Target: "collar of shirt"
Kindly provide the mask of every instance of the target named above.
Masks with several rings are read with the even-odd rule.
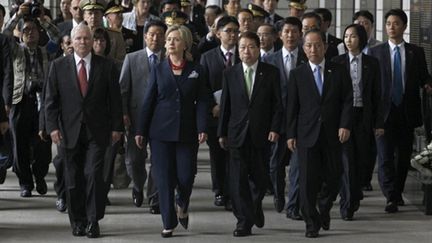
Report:
[[[91,52],[86,56],[83,58],[79,57],[76,53],[75,51],[74,53],[74,57],[76,66],[78,66],[81,59],[83,59],[84,60],[86,64],[86,68],[89,67],[91,62],[92,56]]]
[[[247,68],[251,68],[254,74],[255,74],[257,69],[258,63],[258,59],[255,63],[250,66],[249,67],[246,63],[242,62],[243,72],[243,73],[245,72]]]
[[[298,53],[298,48],[297,46],[294,50],[290,51],[288,50],[284,47],[282,47],[282,54],[284,59],[288,54],[293,54],[295,59],[296,57],[297,59]]]
[[[396,45],[397,44],[395,44],[389,40],[388,39],[388,43],[390,47],[391,53],[393,52],[395,47],[397,46],[400,48],[400,52],[403,48],[404,49],[405,40],[404,42],[404,40],[400,43]]]
[[[324,72],[325,64],[325,59],[323,59],[323,61],[319,64],[318,65],[312,63],[312,62],[309,61],[309,64],[312,70],[313,73],[316,67],[317,66],[319,65],[321,67],[320,71],[321,69],[321,77],[324,84],[325,79],[324,81],[324,74],[323,76]]]
[[[262,49],[260,49],[260,54],[262,57],[265,53],[266,54],[268,55],[273,53],[274,52],[274,48],[273,46],[270,50],[266,51]]]
[[[349,51],[348,56],[349,54],[349,60],[351,64],[352,62],[354,57],[357,57],[358,61],[361,61],[362,55],[361,51],[357,56],[355,56],[351,53]]]
[[[221,45],[220,44],[220,49],[221,49],[224,56],[226,57],[226,55],[228,51],[232,53],[234,57],[236,49],[235,45],[232,49],[228,50],[226,49]]]
[[[147,56],[149,59],[151,55],[154,54],[158,57],[158,60],[160,60],[161,55],[161,51],[157,52],[158,53],[152,52],[147,46],[146,48]]]
[[[73,19],[72,20],[72,28],[76,27],[79,23],[77,22]]]

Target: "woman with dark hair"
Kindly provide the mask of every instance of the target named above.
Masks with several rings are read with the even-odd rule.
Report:
[[[94,38],[93,46],[93,50],[96,55],[104,56],[105,58],[109,54],[111,47],[110,43],[110,39],[108,33],[105,29],[101,28],[97,28],[93,33],[93,40]]]
[[[353,88],[353,125],[349,141],[343,145],[343,164],[344,168],[342,178],[340,194],[340,212],[343,220],[352,220],[354,212],[358,210],[360,202],[363,198],[363,194],[361,188],[362,177],[368,163],[375,158],[371,158],[373,146],[370,142],[372,136],[380,137],[384,132],[384,119],[382,109],[380,71],[377,59],[361,52],[367,44],[367,33],[363,26],[356,24],[347,26],[344,32],[344,43],[347,53],[333,58],[333,61],[345,65],[350,74]]]
[[[178,222],[186,229],[188,228],[188,207],[196,170],[197,150],[198,144],[206,141],[207,137],[206,129],[207,125],[208,103],[209,93],[206,87],[207,82],[201,66],[192,62],[190,51],[192,44],[192,34],[187,27],[174,25],[167,29],[165,46],[167,57],[164,61],[152,68],[145,94],[140,110],[136,127],[136,144],[141,149],[145,149],[145,144],[149,141],[152,157],[152,171],[158,189],[160,209],[164,228],[161,234],[163,238],[171,237]],[[175,188],[178,193],[175,197]]]

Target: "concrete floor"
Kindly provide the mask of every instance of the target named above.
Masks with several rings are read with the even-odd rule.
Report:
[[[205,148],[200,150],[198,174],[195,183],[190,206],[190,225],[187,231],[179,226],[174,233],[175,237],[168,239],[161,239],[160,234],[162,227],[160,215],[149,215],[147,204],[140,208],[133,206],[131,199],[131,189],[111,190],[109,195],[112,205],[107,207],[105,218],[100,221],[101,231],[101,238],[95,239],[79,238],[72,236],[67,215],[55,211],[55,193],[52,187],[54,180],[54,169],[51,168],[47,180],[49,187],[48,195],[42,196],[36,195],[31,198],[20,198],[18,183],[15,174],[9,171],[6,181],[0,188],[0,242],[77,242],[81,241],[102,242],[206,242],[298,242],[366,242],[370,243],[401,242],[432,242],[432,216],[426,216],[406,199],[407,206],[400,207],[400,212],[395,214],[384,214],[384,207],[385,201],[378,188],[376,177],[373,185],[375,190],[366,194],[359,211],[355,216],[355,220],[350,222],[342,221],[339,217],[338,206],[336,202],[332,212],[331,231],[320,231],[320,239],[308,239],[304,237],[305,226],[303,221],[294,221],[286,218],[284,214],[279,214],[274,210],[271,196],[266,196],[263,205],[265,213],[265,226],[261,229],[253,228],[253,236],[242,238],[233,238],[232,233],[236,221],[232,213],[217,207],[213,206],[213,195],[211,191],[210,171],[208,163],[208,152]]]

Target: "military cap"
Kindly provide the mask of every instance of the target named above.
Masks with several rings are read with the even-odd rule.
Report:
[[[178,25],[184,25],[187,21],[188,20],[188,16],[184,13],[178,10],[172,10],[174,11],[169,11],[162,14],[162,18],[167,26]]]
[[[109,2],[108,3],[105,11],[105,15],[109,14],[110,13],[122,13],[124,9],[123,8],[120,3],[120,0],[113,0]]]
[[[181,6],[181,7],[190,6],[191,4],[190,0],[180,0]]]
[[[162,9],[164,5],[167,4],[177,4],[180,8],[181,4],[180,0],[162,0],[160,5]]]
[[[261,7],[257,5],[249,3],[247,6],[247,7],[252,13],[254,18],[255,17],[262,17],[264,18],[269,16],[269,13],[266,11]]]
[[[301,10],[305,10],[307,9],[306,0],[290,0],[289,5],[292,9],[293,8]]]
[[[101,10],[103,13],[106,7],[106,2],[103,0],[81,0],[79,5],[80,9],[85,10]]]

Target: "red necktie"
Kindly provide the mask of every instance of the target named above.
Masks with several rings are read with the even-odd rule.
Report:
[[[82,58],[79,63],[81,64],[81,66],[78,73],[79,84],[81,93],[83,97],[85,97],[87,92],[88,86],[87,77],[87,73],[85,65],[85,62]]]

